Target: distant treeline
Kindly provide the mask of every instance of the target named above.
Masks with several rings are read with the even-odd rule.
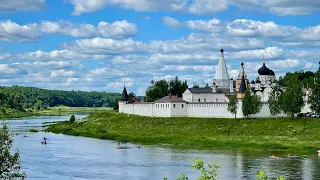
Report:
[[[113,107],[115,100],[121,96],[121,94],[117,93],[96,92],[72,91],[53,90],[49,90],[32,87],[11,86],[13,87],[0,87],[0,106],[2,107],[14,109],[21,111],[28,109],[39,110],[60,105],[63,105],[73,107]]]

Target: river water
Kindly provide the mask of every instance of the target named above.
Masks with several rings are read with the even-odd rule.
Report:
[[[69,116],[41,116],[9,121],[11,132],[19,134],[14,136],[14,149],[19,149],[22,167],[21,171],[26,172],[28,180],[82,180],[86,179],[95,180],[160,180],[167,176],[171,180],[175,180],[181,172],[185,173],[191,180],[195,179],[201,174],[189,168],[196,157],[205,160],[205,164],[215,162],[221,167],[218,174],[219,179],[233,180],[240,179],[255,179],[255,173],[263,169],[268,174],[269,178],[273,178],[282,175],[289,179],[320,179],[320,159],[312,152],[308,155],[301,156],[301,159],[274,159],[268,158],[269,154],[282,155],[284,154],[273,152],[232,151],[196,150],[179,150],[154,146],[143,146],[139,149],[133,144],[125,144],[133,148],[120,150],[116,148],[117,142],[113,141],[81,137],[70,136],[59,134],[47,133],[40,131],[36,133],[28,132],[29,128],[41,130],[44,122],[60,121],[69,119]],[[40,143],[43,137],[47,137],[47,146]],[[78,118],[84,117],[82,114],[75,117]]]

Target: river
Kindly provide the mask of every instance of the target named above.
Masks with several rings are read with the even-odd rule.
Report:
[[[160,180],[167,176],[169,180],[175,180],[181,172],[185,173],[191,180],[195,179],[201,174],[189,168],[196,157],[205,160],[205,164],[215,162],[221,167],[218,174],[219,179],[233,180],[238,179],[255,179],[255,172],[262,170],[267,172],[269,178],[273,178],[282,175],[289,179],[320,179],[320,158],[313,153],[304,156],[300,159],[272,159],[267,156],[273,154],[282,155],[284,154],[274,152],[244,151],[184,150],[179,150],[155,146],[143,146],[139,149],[133,144],[125,144],[133,148],[120,150],[116,148],[117,142],[109,140],[103,140],[91,138],[70,136],[59,134],[47,133],[40,131],[36,133],[28,132],[29,128],[42,130],[44,122],[60,121],[69,119],[69,116],[43,116],[39,117],[31,117],[18,120],[9,120],[11,132],[19,134],[14,136],[14,149],[19,149],[22,167],[21,171],[26,172],[28,180],[82,180],[86,179],[95,180]],[[47,137],[47,146],[40,143],[43,137]],[[78,118],[84,117],[82,114],[75,117]]]

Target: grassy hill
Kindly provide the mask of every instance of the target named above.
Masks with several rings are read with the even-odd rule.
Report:
[[[277,119],[270,118],[262,119],[227,119],[182,117],[172,118],[146,117],[116,113],[109,110],[109,112],[99,112],[93,113],[85,119],[75,123],[63,122],[52,125],[48,127],[47,131],[72,135],[107,139],[144,144],[152,144],[171,145],[177,148],[212,149],[230,149],[280,151],[308,152],[311,153],[320,148],[320,119],[289,118]]]

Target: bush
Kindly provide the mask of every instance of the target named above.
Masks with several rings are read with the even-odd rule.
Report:
[[[74,123],[75,121],[75,117],[76,116],[72,115],[69,120],[70,123]]]

